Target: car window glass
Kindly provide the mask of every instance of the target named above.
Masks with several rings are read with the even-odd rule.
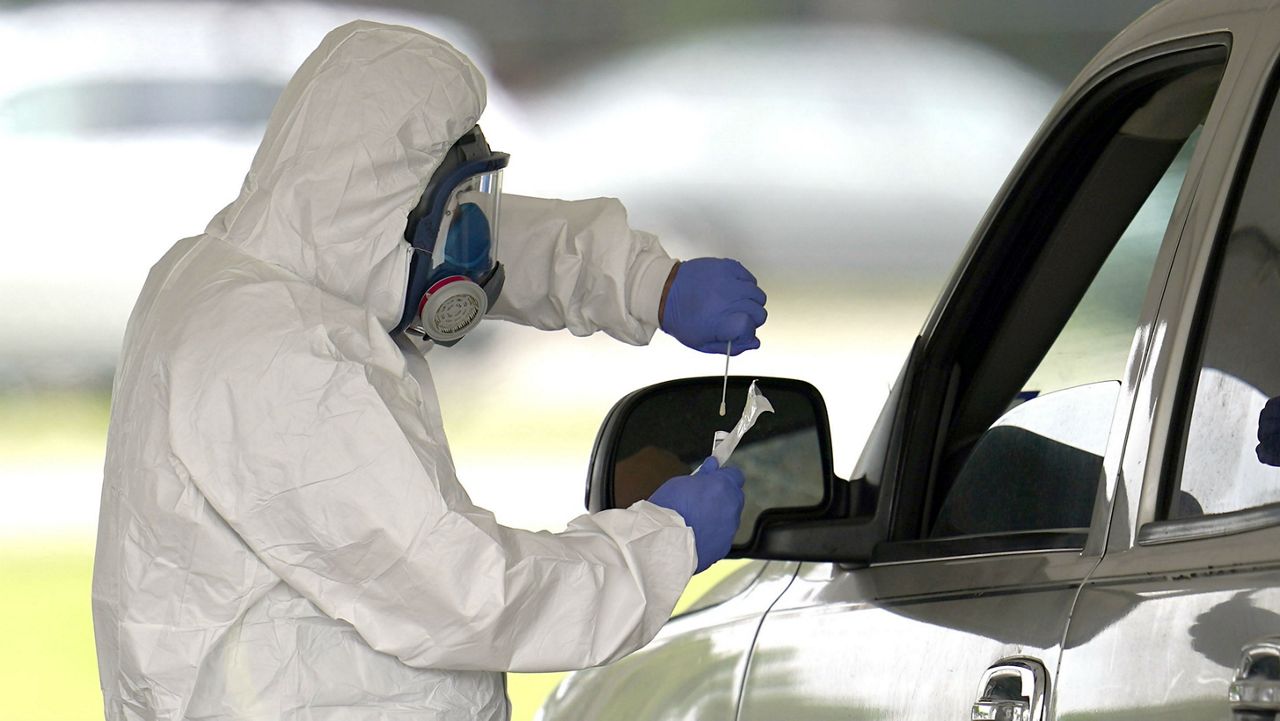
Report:
[[[1200,132],[1198,127],[1185,142],[1178,154],[1123,233],[1058,337],[1025,385],[1019,398],[1024,399],[1054,391],[1102,381],[1120,380],[1128,354],[1149,278]]]
[[[949,463],[944,461],[943,476],[947,482],[929,535],[938,538],[1013,532],[1081,530],[1089,526],[1116,400],[1155,263],[1221,74],[1221,63],[1186,71],[1140,91],[1141,100],[1120,123],[1062,213],[1004,319],[995,346],[978,371],[957,416]],[[1009,393],[1004,415],[977,425],[984,413],[989,418],[998,393]],[[1002,357],[1023,355],[1035,344],[1046,349],[1030,362]]]
[[[1274,197],[1280,184],[1280,104],[1274,104],[1246,177],[1230,230],[1219,246],[1206,287],[1199,355],[1190,389],[1190,407],[1176,492],[1166,497],[1169,518],[1186,518],[1230,512],[1280,502],[1280,468],[1275,467],[1274,440],[1259,444],[1259,422],[1267,400],[1280,395],[1280,206]]]

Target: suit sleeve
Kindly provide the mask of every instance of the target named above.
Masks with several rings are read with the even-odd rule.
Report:
[[[602,331],[615,338],[636,345],[648,343],[658,326],[658,310],[664,284],[674,263],[653,235],[629,227],[624,206],[613,198],[567,201],[503,195],[500,213],[498,255],[507,272],[505,289],[489,315],[546,330],[567,329],[580,336]]]
[[[233,333],[207,328],[190,331],[199,343],[175,355],[172,366],[171,428],[173,453],[211,506],[266,566],[330,617],[350,623],[370,646],[412,666],[469,670],[547,671],[576,669],[610,662],[647,643],[666,620],[696,565],[692,533],[675,513],[643,501],[629,508],[581,516],[563,533],[531,532],[501,526],[489,512],[473,505],[457,480],[444,436],[427,421],[421,393],[389,338],[330,323],[317,324],[274,317],[267,302],[214,310],[244,317]]]

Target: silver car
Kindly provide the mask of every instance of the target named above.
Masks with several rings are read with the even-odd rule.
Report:
[[[1280,471],[1258,433],[1260,413],[1269,398],[1280,395],[1280,201],[1280,10],[1272,0],[1174,0],[1147,13],[1108,45],[1067,90],[998,194],[919,336],[850,480],[834,475],[824,401],[811,385],[795,379],[761,378],[760,387],[773,404],[732,457],[746,471],[748,503],[733,554],[753,559],[666,627],[652,644],[620,662],[569,676],[543,710],[542,720],[675,719],[1080,720],[1274,719],[1280,707]],[[720,378],[678,380],[640,390],[621,400],[603,423],[592,460],[587,503],[593,510],[626,505],[707,454],[713,431],[729,425],[718,415]],[[729,390],[741,410],[748,378],[733,378]]]

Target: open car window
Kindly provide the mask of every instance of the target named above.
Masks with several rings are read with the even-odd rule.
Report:
[[[1212,45],[1183,52],[1164,53],[1120,70],[1088,90],[1063,115],[996,214],[947,305],[924,357],[919,402],[924,411],[906,439],[906,470],[899,498],[888,556],[913,557],[1005,550],[1083,547],[1102,474],[1102,460],[1130,354],[1141,351],[1134,334],[1153,282],[1163,288],[1164,278],[1155,276],[1156,260],[1173,221],[1173,212],[1226,63],[1226,46]],[[982,538],[974,549],[954,542]]]
[[[1088,528],[1123,373],[1157,255],[1200,132],[1193,129],[1118,238],[1110,239],[1111,249],[1045,355],[1011,401],[1012,409],[997,419],[970,446],[961,439],[956,450],[965,456],[956,464],[930,534],[934,537],[1025,531],[1083,530]],[[1119,171],[1094,182],[1149,184],[1149,175]],[[1147,163],[1157,163],[1169,150],[1163,143],[1151,143],[1144,151],[1152,156]],[[1032,419],[1035,426],[1017,425],[1018,418]],[[1116,213],[1131,213],[1132,209],[1116,204]],[[1094,235],[1095,243],[1109,240]],[[1188,112],[1205,112],[1203,107]]]

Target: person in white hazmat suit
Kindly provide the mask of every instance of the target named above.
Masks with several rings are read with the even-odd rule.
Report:
[[[691,574],[726,554],[742,505],[742,474],[713,466],[668,482],[646,502],[577,518],[559,535],[506,528],[471,503],[455,475],[423,348],[453,342],[482,315],[583,335],[601,330],[627,343],[646,344],[659,325],[692,348],[755,348],[765,300],[749,273],[734,261],[702,258],[677,265],[650,235],[629,229],[621,204],[611,198],[571,202],[499,195],[495,183],[506,156],[490,152],[476,125],[484,105],[484,81],[472,63],[446,43],[412,29],[356,22],[330,32],[285,88],[237,199],[215,217],[202,235],[180,241],[153,267],[129,322],[113,396],[92,597],[106,719],[309,719],[506,719],[510,712],[501,672],[565,670],[606,663],[646,644],[664,622]]]

